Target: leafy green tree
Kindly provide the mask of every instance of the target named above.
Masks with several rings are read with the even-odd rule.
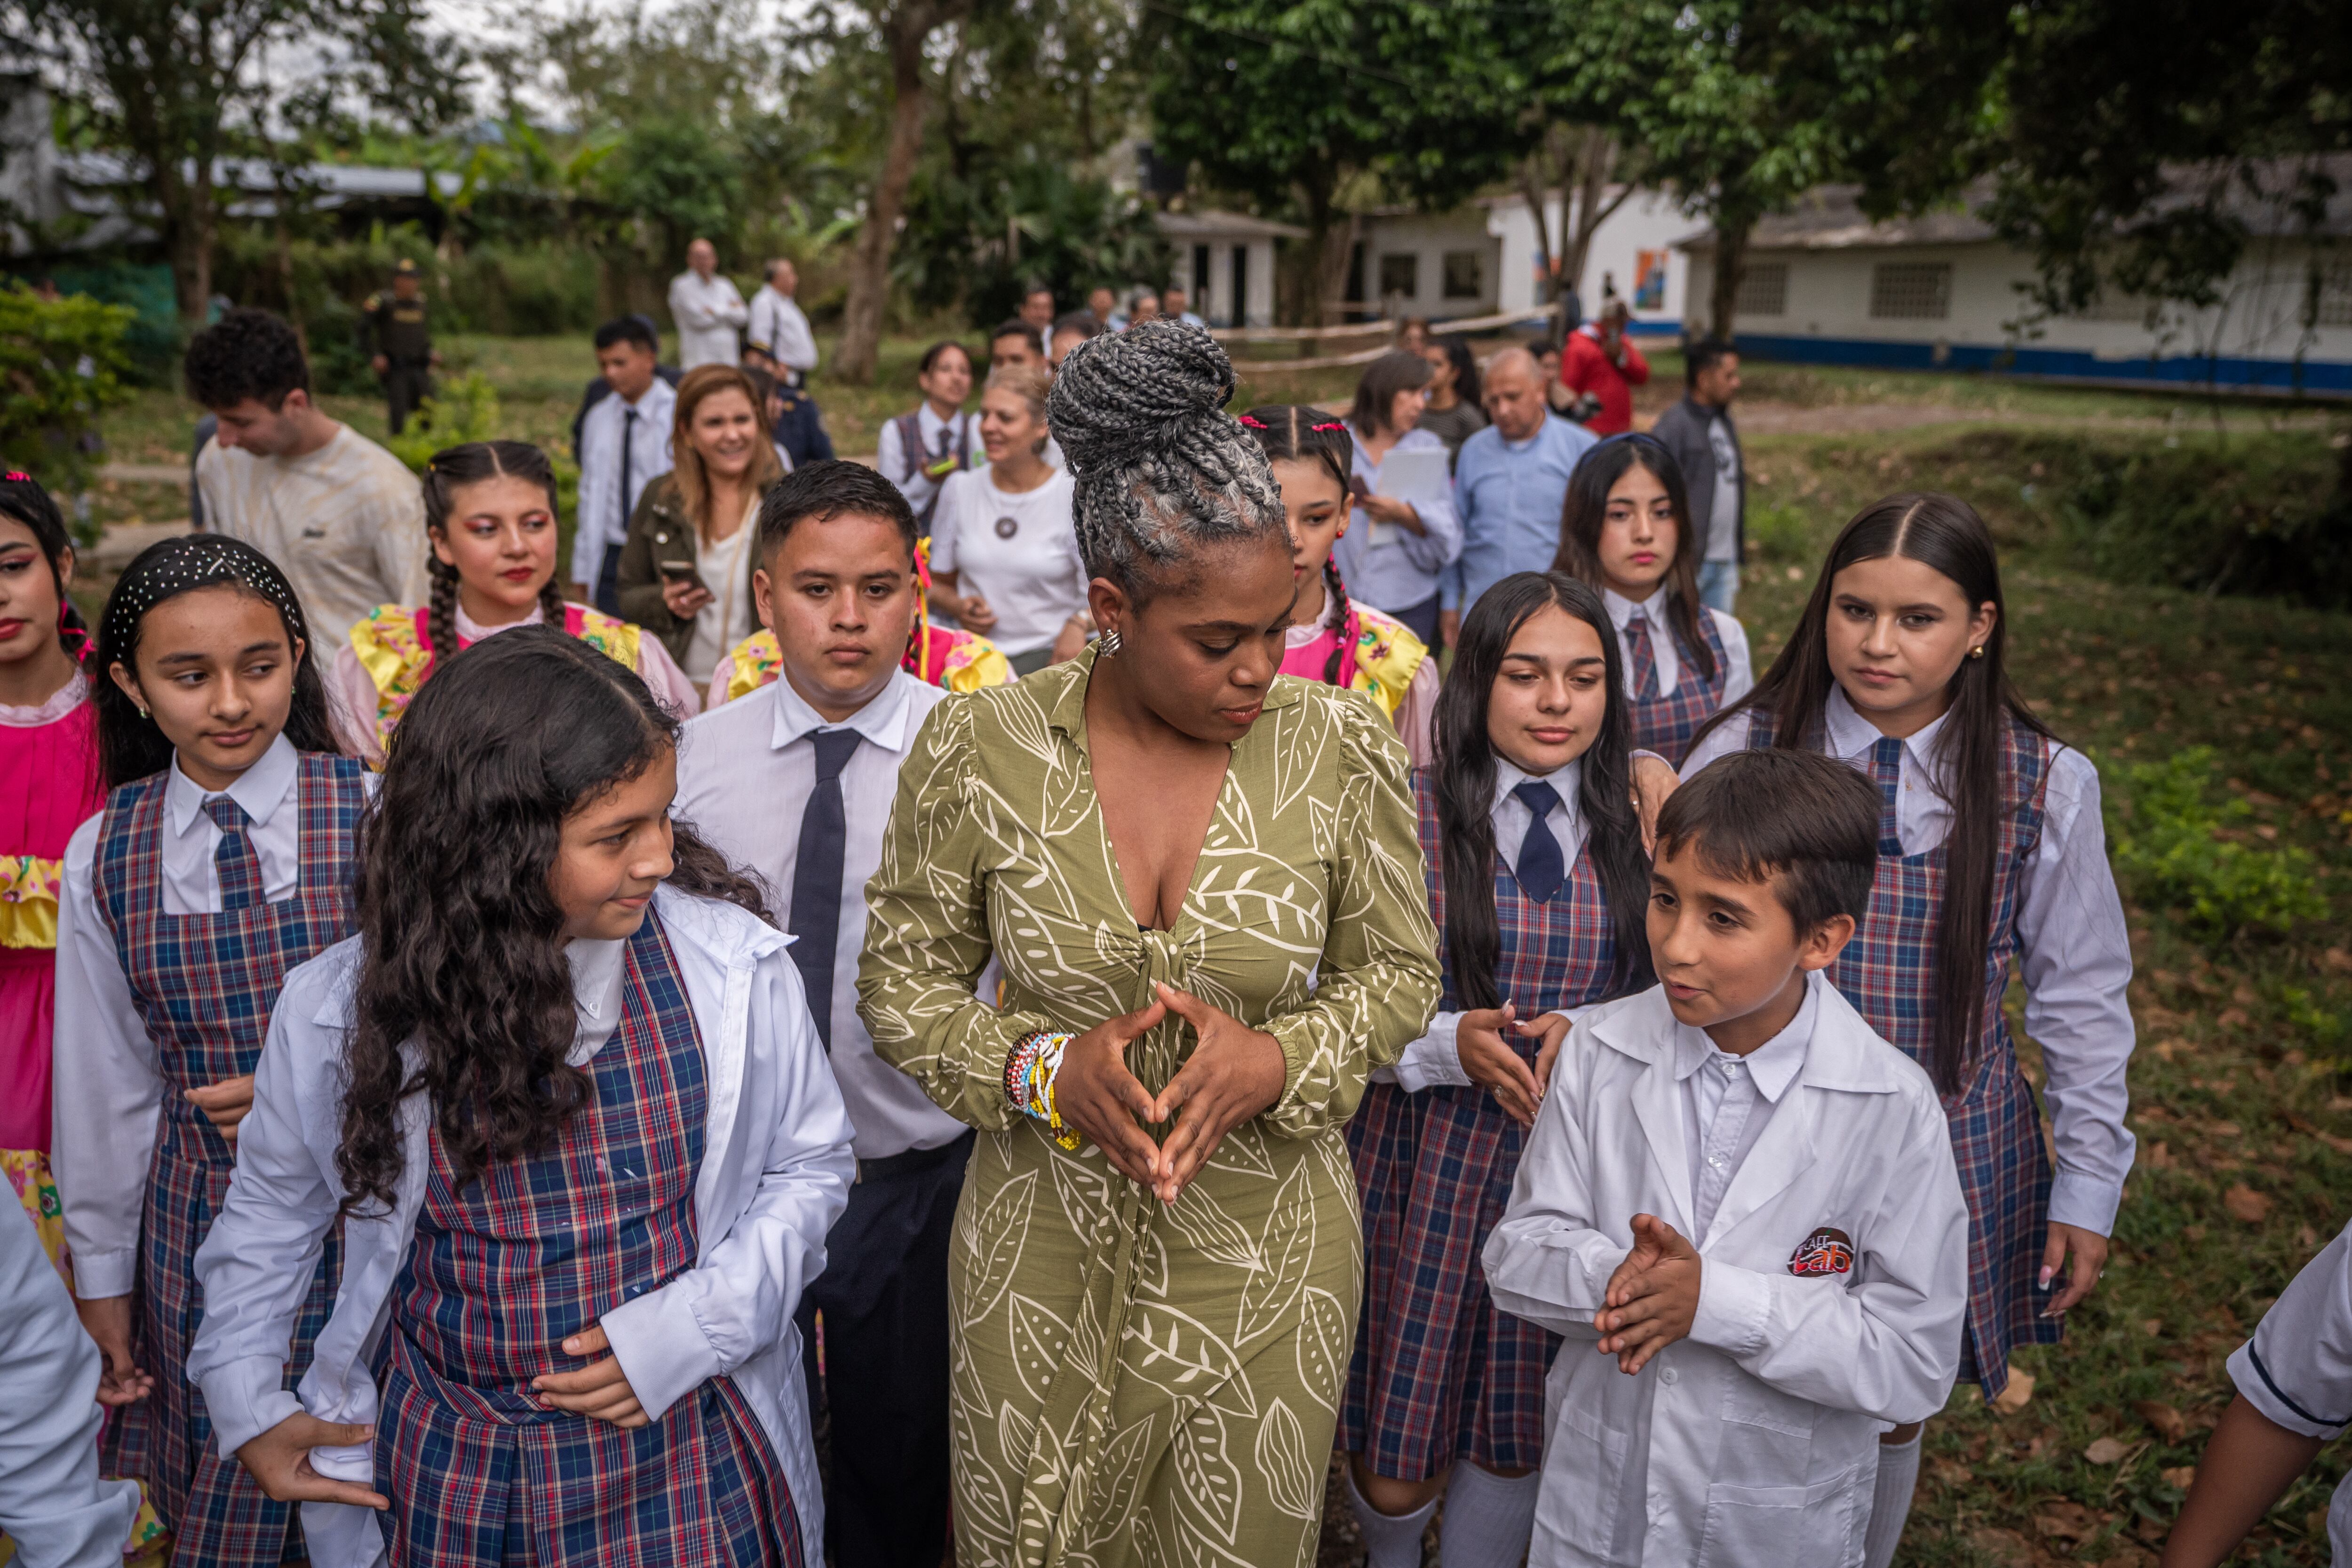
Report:
[[[95,431],[100,412],[129,399],[123,378],[131,367],[123,339],[137,312],[126,306],[105,304],[81,293],[47,301],[20,283],[0,290],[0,458],[8,468],[34,473],[52,490],[70,496],[87,488],[90,475],[89,449],[84,437]]]

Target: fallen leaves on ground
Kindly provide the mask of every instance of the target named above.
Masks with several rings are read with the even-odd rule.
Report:
[[[2188,1429],[2187,1422],[2179,1411],[2170,1404],[2153,1400],[2138,1402],[2134,1407],[2136,1412],[2162,1440],[2168,1444],[2179,1444],[2185,1439]]]
[[[2242,1184],[2230,1188],[2224,1194],[2223,1205],[2233,1217],[2246,1224],[2261,1224],[2266,1219],[2273,1205],[2273,1199]]]
[[[2002,1415],[2011,1415],[2024,1408],[2032,1401],[2035,1382],[2032,1375],[2011,1364],[2009,1369],[2008,1382],[2000,1393],[1990,1403],[1992,1410]]]
[[[2105,1519],[2079,1503],[2060,1500],[2043,1503],[2034,1516],[2036,1528],[2042,1534],[2053,1538],[2078,1542],[2089,1539],[2104,1526]]]
[[[2164,1468],[2160,1472],[2161,1479],[2168,1485],[2186,1491],[2193,1480],[2195,1474],[2195,1466],[2183,1466]]]
[[[2084,1451],[2084,1458],[2092,1464],[2105,1466],[2116,1464],[2130,1452],[2130,1446],[2119,1438],[2110,1436],[2098,1438],[2090,1443]]]

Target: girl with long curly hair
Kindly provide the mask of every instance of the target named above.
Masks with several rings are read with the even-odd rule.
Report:
[[[555,473],[543,450],[521,441],[496,440],[459,444],[434,454],[422,482],[427,539],[429,596],[425,605],[383,605],[350,628],[348,642],[335,652],[329,689],[340,729],[370,765],[381,767],[394,730],[442,656],[462,650],[483,637],[523,625],[552,624],[638,673],[662,701],[684,717],[699,710],[699,695],[660,641],[631,624],[563,599],[555,582],[559,519]]]
[[[254,547],[214,533],[159,542],[124,570],[102,614],[93,662],[99,754],[109,793],[103,812],[77,827],[66,848],[58,929],[53,1154],[79,1314],[105,1358],[99,1399],[109,1405],[142,1405],[147,1489],[184,1562],[273,1565],[302,1544],[292,1510],[262,1495],[215,1442],[207,1405],[184,1376],[184,1359],[207,1310],[194,1263],[226,1199],[269,1013],[286,974],[350,931],[349,876],[369,781],[359,763],[337,753],[302,608],[284,575]],[[339,1247],[331,1235],[287,1279],[289,1329],[267,1381],[273,1393],[302,1373],[337,1283]]]
[[[501,634],[452,658],[413,702],[362,834],[356,937],[290,975],[273,1018],[236,1187],[198,1270],[213,1311],[188,1366],[208,1397],[220,1437],[274,1500],[303,1501],[313,1559],[334,1568],[402,1564],[675,1563],[812,1566],[822,1561],[822,1516],[793,1313],[855,1170],[849,1124],[782,935],[768,921],[762,892],[671,815],[677,721],[632,673],[578,640],[542,626]],[[278,1392],[300,1275],[341,1225],[348,1280],[298,1398]]]

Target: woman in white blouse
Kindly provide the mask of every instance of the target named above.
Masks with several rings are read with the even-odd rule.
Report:
[[[1091,625],[1087,607],[1087,574],[1080,557],[1072,520],[1074,484],[1066,471],[1047,463],[1045,401],[1049,384],[1042,371],[1010,364],[991,374],[981,405],[980,428],[988,467],[949,477],[933,521],[930,551],[933,609],[996,644],[1019,677],[1082,651]]]
[[[1333,554],[1353,600],[1383,611],[1404,624],[1429,647],[1438,647],[1439,574],[1461,553],[1462,530],[1451,491],[1447,450],[1439,437],[1418,428],[1433,372],[1417,352],[1390,352],[1367,365],[1347,421],[1354,439],[1352,468],[1356,499],[1349,529]],[[1381,493],[1382,468],[1394,454],[1434,454],[1429,483],[1411,496]]]

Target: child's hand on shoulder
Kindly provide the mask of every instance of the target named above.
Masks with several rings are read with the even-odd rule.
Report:
[[[1636,1374],[1660,1350],[1690,1333],[1699,1299],[1702,1260],[1691,1243],[1660,1217],[1643,1213],[1631,1221],[1635,1246],[1612,1276],[1605,1295],[1605,1308],[1595,1314],[1594,1324],[1602,1335],[1598,1349],[1618,1358],[1622,1373]]]

